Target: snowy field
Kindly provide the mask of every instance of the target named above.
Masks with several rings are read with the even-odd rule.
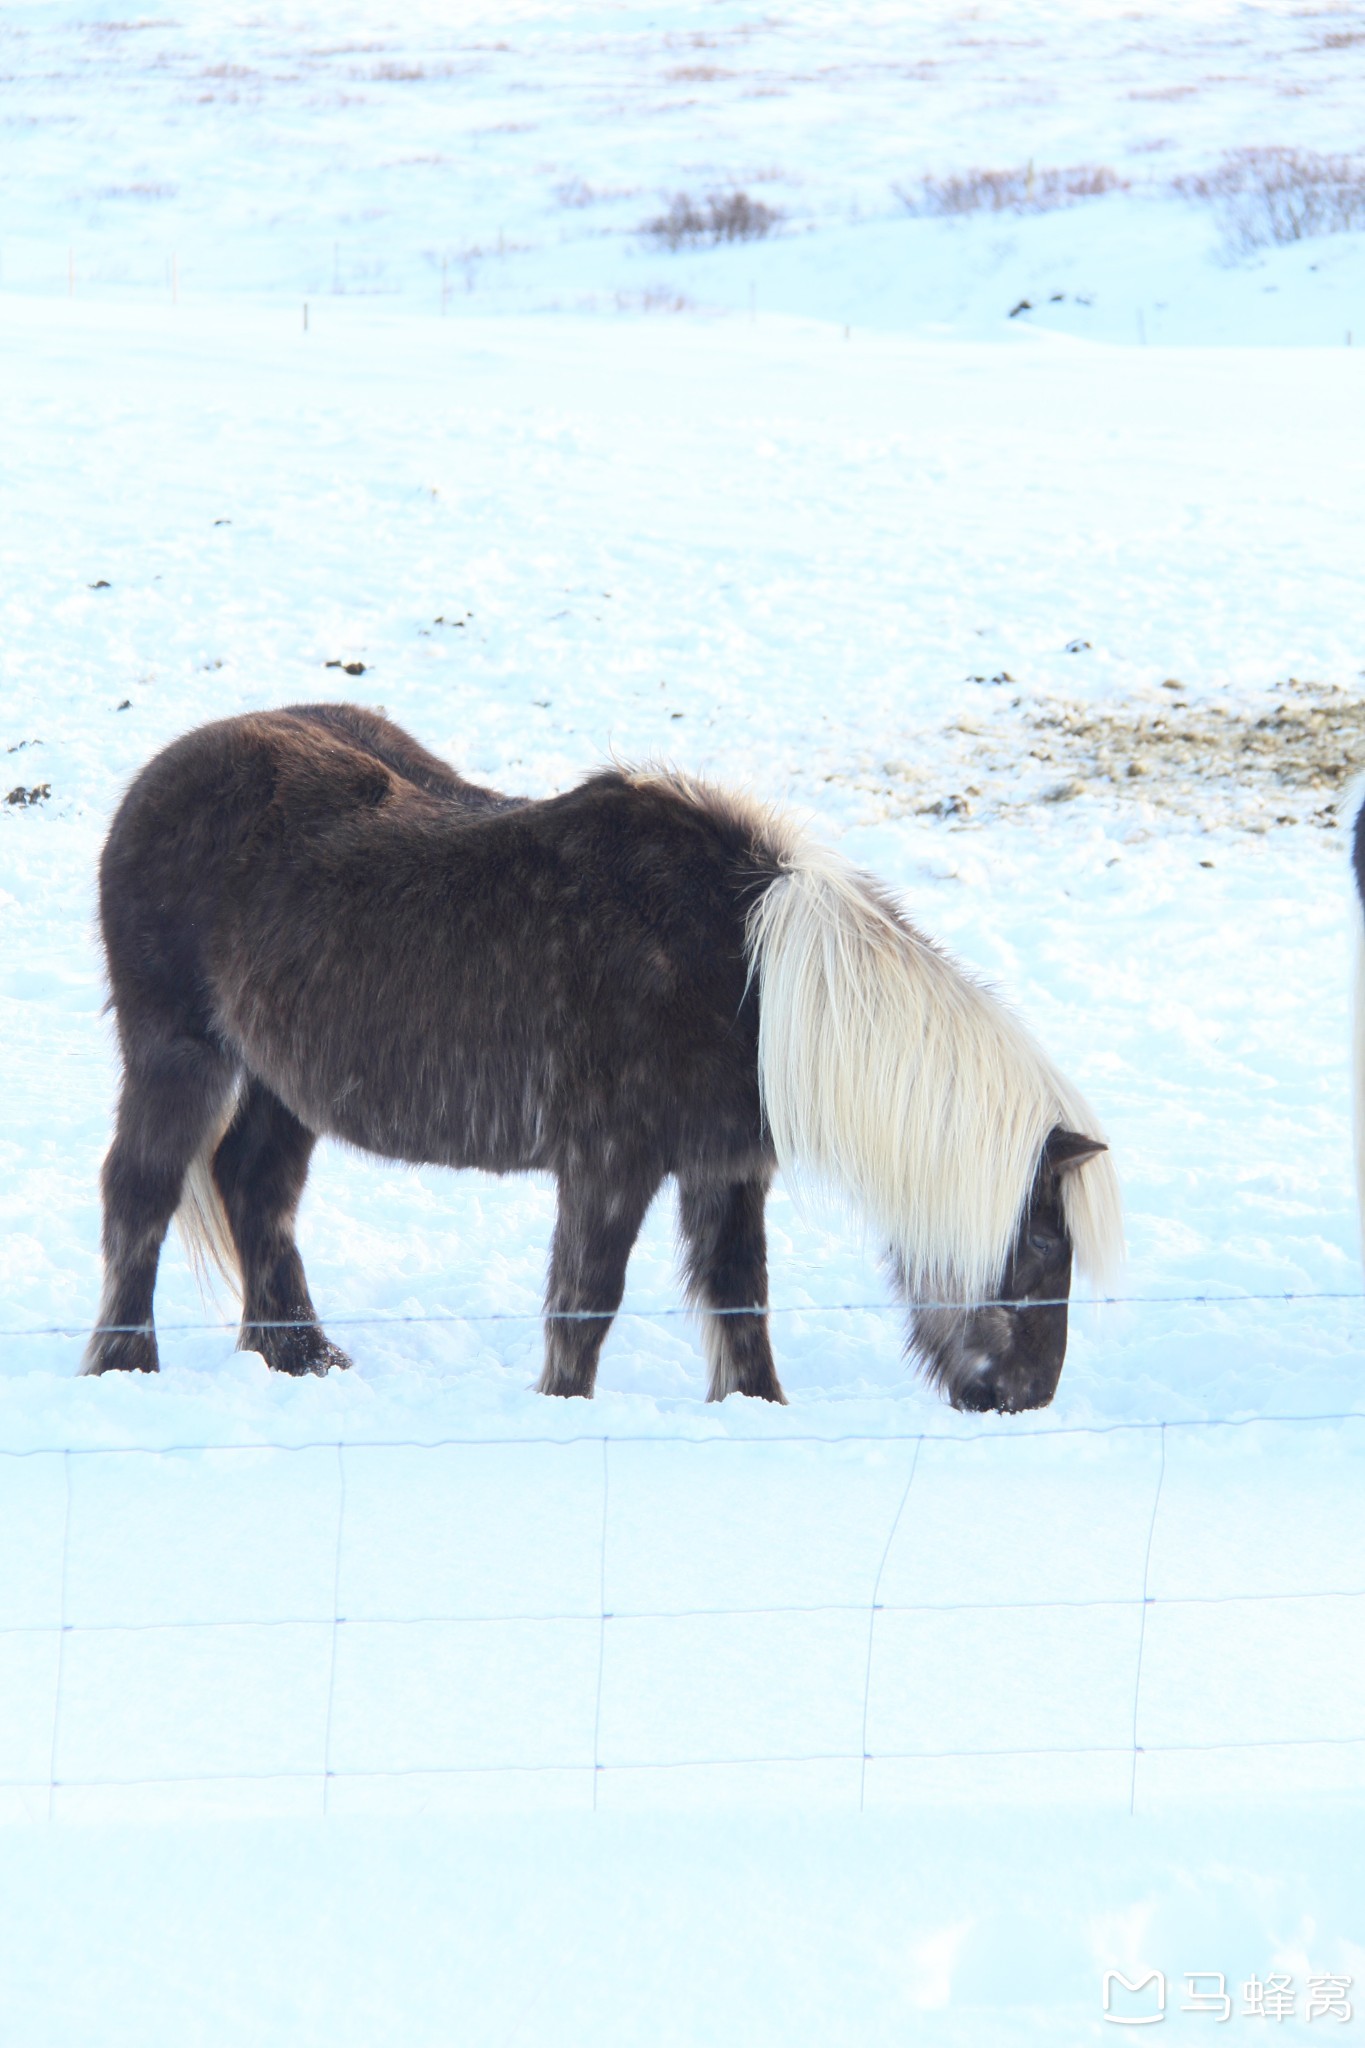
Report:
[[[1171,2032],[1196,2041],[1215,2020],[1180,2010],[1186,1972],[1225,1972],[1239,2026],[1247,1981],[1294,1978],[1284,2039],[1334,2037],[1338,2016],[1308,2017],[1309,1979],[1365,1975],[1359,1828],[1365,1797],[1365,1318],[1349,1139],[1350,787],[1365,766],[1360,605],[1365,225],[1276,243],[1225,171],[1233,151],[1294,151],[1348,214],[1365,60],[1360,7],[935,7],[789,11],[409,7],[395,19],[359,2],[263,22],[204,5],[146,24],[98,7],[12,6],[0,25],[0,749],[0,936],[0,2041],[66,2042],[1057,2043],[1103,2038],[1103,1971],[1166,1972]],[[1125,1188],[1130,1256],[1115,1305],[1079,1308],[1057,1401],[1030,1417],[957,1417],[911,1376],[876,1252],[842,1216],[769,1203],[774,1350],[791,1405],[704,1404],[700,1348],[679,1303],[668,1200],[647,1219],[592,1405],[535,1396],[550,1185],[408,1170],[323,1148],[299,1229],[316,1301],[356,1370],[298,1384],[233,1351],[230,1303],[202,1299],[174,1240],[159,1285],[160,1379],[76,1378],[99,1287],[97,1179],[117,1082],[94,926],[94,864],[120,789],[156,747],[205,717],[340,695],[378,705],[474,778],[543,795],[607,758],[666,758],[800,808],[1017,1006],[1106,1120]],[[671,250],[648,222],[741,190],[776,216],[761,238]],[[1111,172],[1052,204],[1048,172]]]

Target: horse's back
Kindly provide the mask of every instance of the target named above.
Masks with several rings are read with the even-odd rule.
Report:
[[[374,760],[379,761],[414,786],[431,795],[448,798],[468,810],[479,812],[503,810],[520,802],[486,786],[471,783],[381,713],[345,702],[290,706],[276,716],[325,733]]]
[[[126,1040],[129,1022],[222,1042],[309,1124],[385,1154],[494,1167],[547,1166],[604,1128],[650,1130],[655,1149],[687,1150],[684,1128],[759,1131],[744,937],[746,824],[669,783],[607,771],[554,799],[517,803],[467,784],[376,715],[327,706],[242,716],[188,733],[148,764],[131,788],[109,834],[102,874],[102,912],[114,999]]]

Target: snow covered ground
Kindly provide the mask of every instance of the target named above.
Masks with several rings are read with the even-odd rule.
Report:
[[[1103,1969],[1163,1968],[1177,2035],[1183,1972],[1294,1973],[1304,2036],[1308,1977],[1361,1969],[1362,1882],[1347,1853],[1365,1787],[1365,1410],[1356,1373],[1365,1333],[1349,1139],[1347,781],[1364,767],[1360,517],[1365,233],[1232,254],[1218,209],[1171,190],[1243,147],[1348,152],[1365,48],[1359,8],[843,10],[408,10],[398,24],[357,5],[264,25],[204,7],[138,27],[100,10],[15,6],[0,25],[6,180],[0,235],[0,742],[19,801],[0,808],[0,1820],[0,2008],[16,2040],[1049,2041],[1100,2037]],[[73,1377],[98,1290],[98,1174],[116,1081],[93,923],[93,866],[120,787],[175,732],[227,710],[340,695],[378,704],[473,776],[542,794],[606,756],[665,757],[802,806],[1019,1007],[1107,1119],[1126,1188],[1130,1253],[1120,1306],[1079,1311],[1057,1402],[1030,1418],[957,1418],[910,1377],[875,1253],[843,1219],[770,1203],[775,1350],[792,1405],[703,1407],[701,1358],[678,1301],[668,1203],[650,1215],[592,1406],[534,1396],[550,1187],[318,1156],[300,1234],[316,1298],[357,1369],[302,1386],[238,1354],[171,1244],[158,1297],[165,1371],[157,1382]],[[1027,166],[1107,165],[1125,188],[1044,211],[913,214],[894,189]],[[641,230],[674,196],[739,189],[783,213],[765,240],[672,252]]]
[[[1341,343],[1364,329],[1362,235],[1320,237],[1227,260],[1257,226],[1257,208],[1191,195],[1236,150],[1286,149],[1353,161],[1358,227],[1364,41],[1358,4],[1227,4],[1227,0],[986,0],[980,5],[799,4],[764,16],[725,0],[653,7],[506,0],[494,7],[413,0],[397,16],[359,0],[254,15],[202,0],[142,19],[107,0],[79,8],[16,0],[0,25],[11,161],[0,218],[4,281],[27,292],[205,297],[380,296],[426,310],[758,309],[902,332],[993,338],[1022,298],[1030,320],[1093,340]],[[780,217],[767,239],[671,253],[646,231],[680,193],[697,202],[741,189]],[[925,211],[925,187],[985,172],[1020,174],[1020,205],[942,217]],[[1059,190],[1099,185],[1100,197],[1051,204]]]

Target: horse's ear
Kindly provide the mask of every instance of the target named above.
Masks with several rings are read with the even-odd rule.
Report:
[[[1109,1149],[1105,1143],[1058,1126],[1053,1129],[1044,1146],[1043,1157],[1049,1167],[1058,1176],[1074,1170],[1092,1157]]]

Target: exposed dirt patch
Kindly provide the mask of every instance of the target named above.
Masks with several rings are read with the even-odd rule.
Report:
[[[1336,685],[1289,678],[1256,702],[1193,698],[1175,678],[1141,701],[1100,704],[1050,697],[1027,701],[1018,696],[967,710],[942,732],[923,760],[888,758],[843,778],[877,796],[881,813],[930,815],[965,824],[975,817],[1087,801],[1143,812],[1176,813],[1212,826],[1262,833],[1274,825],[1309,823],[1331,830],[1344,822],[1339,809],[1347,784],[1365,770],[1365,698]]]

